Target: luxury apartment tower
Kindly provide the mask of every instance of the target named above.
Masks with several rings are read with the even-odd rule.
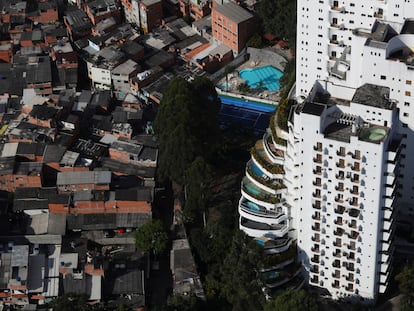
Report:
[[[413,117],[414,110],[414,1],[354,1],[298,0],[297,12],[297,53],[296,94],[285,120],[272,120],[268,131],[252,150],[252,158],[247,166],[239,208],[241,229],[259,241],[266,240],[278,245],[287,240],[297,244],[297,261],[302,264],[305,279],[311,285],[328,291],[333,298],[345,298],[372,301],[387,289],[390,279],[394,246],[393,241],[396,218],[412,215],[414,163],[407,160],[414,151]]]

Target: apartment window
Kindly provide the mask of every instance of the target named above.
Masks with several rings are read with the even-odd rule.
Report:
[[[409,107],[410,105],[410,103],[409,102],[405,102],[404,105],[404,106]]]
[[[404,117],[408,117],[410,115],[406,112],[404,113],[403,114]]]
[[[405,96],[411,96],[411,92],[409,91],[405,91]]]
[[[412,81],[410,80],[406,80],[406,84],[409,85],[413,84],[412,83]]]
[[[385,75],[381,75],[380,78],[382,80],[386,80],[386,76]]]

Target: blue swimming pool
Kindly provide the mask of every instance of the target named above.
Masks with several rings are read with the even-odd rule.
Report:
[[[252,171],[256,176],[261,177],[265,174],[264,173],[257,165],[256,166],[254,162],[251,162],[251,166],[250,166]]]
[[[279,79],[283,76],[283,72],[270,65],[258,68],[251,69],[253,68],[248,68],[244,69],[239,72],[239,76],[246,81],[250,88],[263,88],[269,91],[278,91],[280,88]]]
[[[257,187],[252,184],[244,184],[245,188],[251,193],[254,195],[260,195],[261,193],[261,192]]]
[[[259,210],[260,212],[260,207],[256,204],[252,202],[248,201],[247,200],[246,204],[249,208],[250,210],[258,212]]]

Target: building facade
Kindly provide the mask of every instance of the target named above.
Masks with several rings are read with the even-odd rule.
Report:
[[[257,28],[257,24],[253,15],[246,10],[231,2],[220,5],[213,6],[212,11],[212,34],[215,41],[225,44],[232,49],[235,54],[240,53],[242,49],[246,47],[247,41]]]
[[[413,147],[409,142],[414,138],[412,130],[414,124],[409,117],[413,112],[412,88],[414,57],[414,22],[410,17],[414,8],[413,3],[396,1],[372,1],[368,4],[351,1],[312,1],[298,0],[296,83],[287,114],[280,114],[272,120],[268,131],[252,150],[252,158],[247,165],[245,177],[242,184],[242,197],[239,204],[240,228],[255,239],[271,238],[275,244],[281,244],[287,237],[297,242],[297,260],[303,267],[303,275],[309,284],[326,291],[335,299],[341,298],[369,302],[375,301],[388,287],[392,270],[395,226],[399,216],[409,220],[412,213],[412,195],[413,164],[406,160]]]

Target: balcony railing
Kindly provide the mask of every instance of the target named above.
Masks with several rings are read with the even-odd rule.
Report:
[[[343,223],[342,218],[338,218],[334,220],[334,223],[337,225],[342,225]]]
[[[337,174],[335,175],[336,179],[343,180],[344,178],[344,174]]]
[[[345,210],[345,207],[341,206],[339,206],[333,211],[338,214],[343,214]]]
[[[357,225],[355,220],[353,220],[349,222],[348,225],[349,228],[355,228],[353,229],[357,228]]]
[[[312,230],[314,231],[318,231],[319,233],[320,229],[320,225],[318,224],[316,224],[312,226]]]
[[[311,257],[310,261],[311,259],[311,262],[315,263],[319,263],[319,256],[314,256],[312,257]]]
[[[341,162],[336,162],[336,167],[341,168],[345,168],[345,163],[340,161]]]
[[[313,169],[313,174],[320,175],[322,174],[322,169],[319,167],[315,169]]]
[[[357,239],[359,235],[360,234],[356,231],[350,231],[352,232],[347,234],[350,239]]]
[[[313,252],[319,253],[320,251],[319,247],[312,247],[311,250]]]
[[[316,213],[312,215],[312,219],[315,220],[320,220],[320,214],[318,213]]]
[[[334,241],[333,244],[335,247],[342,247],[342,242],[340,242]]]
[[[334,235],[338,236],[342,236],[344,233],[344,229],[340,228],[338,228],[334,231]]]
[[[322,145],[316,145],[314,146],[313,147],[314,151],[322,152]]]
[[[316,209],[321,209],[321,204],[319,203],[314,203],[313,202],[312,207]]]
[[[319,192],[313,192],[312,195],[314,198],[320,198],[321,197],[321,193]]]
[[[320,242],[320,236],[319,235],[315,235],[311,237],[311,240],[314,242]]]
[[[334,201],[335,199],[335,202],[339,203],[343,203],[344,202],[342,197],[335,197]]]
[[[358,217],[360,213],[360,211],[359,210],[354,208],[350,208],[348,212],[351,217]]]
[[[342,192],[344,191],[344,187],[342,186],[335,186],[335,190]]]
[[[255,215],[262,216],[268,218],[279,218],[284,215],[284,214],[281,209],[277,209],[276,211],[272,211],[267,209],[252,202],[244,201],[240,206],[241,210],[242,210],[250,214]]]

